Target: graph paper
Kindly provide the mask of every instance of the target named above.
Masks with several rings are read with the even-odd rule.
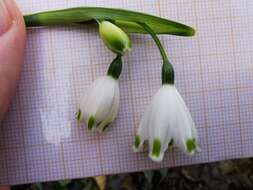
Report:
[[[133,51],[124,57],[123,73],[120,79],[120,89],[121,95],[119,115],[109,130],[104,134],[88,133],[84,125],[77,124],[75,120],[75,112],[82,93],[95,78],[104,75],[109,64],[114,57],[105,47],[99,38],[97,29],[72,27],[56,27],[29,29],[27,38],[25,62],[17,94],[12,103],[7,117],[0,127],[0,184],[10,185],[44,181],[48,181],[145,170],[217,161],[221,160],[253,156],[253,20],[253,0],[117,0],[17,0],[20,8],[24,14],[48,10],[80,6],[96,6],[125,8],[149,13],[185,23],[198,29],[197,36],[189,38],[170,36],[162,36],[162,41],[175,68],[176,76],[176,85],[186,102],[196,123],[202,152],[192,157],[187,156],[177,149],[170,153],[166,153],[164,161],[160,163],[155,163],[149,160],[147,152],[133,153],[132,148],[134,134],[145,108],[149,103],[153,94],[158,90],[161,84],[160,78],[161,60],[159,53],[152,40],[148,35],[130,35],[133,42]]]

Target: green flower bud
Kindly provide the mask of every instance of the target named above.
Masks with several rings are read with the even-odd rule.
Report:
[[[131,50],[132,45],[130,40],[128,36],[122,29],[115,25],[110,22],[106,21],[101,21],[103,22],[99,23],[99,29],[100,35],[103,41],[108,48],[115,53],[120,55],[124,55],[126,52]]]

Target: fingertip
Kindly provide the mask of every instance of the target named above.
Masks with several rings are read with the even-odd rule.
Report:
[[[5,14],[1,14],[3,19],[1,19],[3,24],[0,23],[0,27],[6,27],[1,30],[2,32],[0,35],[0,94],[0,122],[7,111],[10,104],[11,99],[15,93],[18,80],[19,79],[23,63],[25,42],[26,38],[26,34],[24,22],[23,17],[17,6],[13,0],[0,0],[0,8],[4,9],[6,10]],[[9,17],[6,21],[6,14]]]
[[[7,8],[12,17],[12,18],[16,20],[16,19],[20,18],[21,14],[22,15],[15,1],[13,0],[2,0]]]
[[[23,32],[24,35],[25,33],[25,25],[23,16],[17,5],[17,3],[13,0],[3,0],[4,3],[7,8],[9,13],[11,16],[13,22],[17,23],[20,28],[21,32]]]

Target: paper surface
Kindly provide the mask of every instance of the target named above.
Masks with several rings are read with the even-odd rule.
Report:
[[[77,178],[97,175],[118,173],[215,161],[234,158],[252,157],[253,153],[253,21],[253,0],[136,0],[17,0],[23,13],[30,13],[40,11],[78,6],[95,6],[118,7],[142,11],[158,15],[194,26],[198,29],[197,37],[189,38],[170,36],[163,36],[162,40],[176,71],[176,86],[184,98],[196,123],[198,130],[201,152],[192,157],[187,157],[178,149],[166,154],[163,162],[159,164],[150,161],[146,152],[142,153],[132,153],[132,146],[135,128],[137,128],[141,116],[152,96],[160,88],[160,81],[161,59],[158,51],[150,37],[142,35],[131,35],[133,42],[133,51],[124,57],[124,66],[122,76],[120,80],[121,102],[120,112],[112,127],[103,135],[87,133],[84,125],[78,125],[75,119],[76,107],[82,93],[93,80],[105,74],[108,64],[115,57],[105,47],[99,38],[97,30],[93,29],[68,28],[62,27],[39,28],[28,30],[28,34],[25,63],[17,95],[11,106],[8,116],[0,128],[0,184],[6,184],[10,185],[70,178]]]

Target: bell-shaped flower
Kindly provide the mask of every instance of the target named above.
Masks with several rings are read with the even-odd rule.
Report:
[[[77,121],[85,121],[86,125],[88,126],[88,130],[95,130],[96,128],[101,132],[105,130],[109,125],[116,117],[118,112],[119,106],[120,95],[119,88],[118,79],[116,79],[108,75],[97,79],[86,92],[86,94],[81,100],[77,114]]]
[[[110,50],[119,55],[124,55],[126,52],[131,50],[132,46],[132,44],[128,36],[122,29],[108,21],[101,21],[103,22],[99,22],[99,32],[102,39],[105,44]]]
[[[197,142],[197,134],[194,122],[186,105],[184,101],[179,93],[173,84],[164,84],[155,95],[151,103],[146,110],[140,123],[135,139],[134,147],[134,151],[139,151],[146,139],[149,143],[149,157],[154,161],[160,162],[163,159],[164,153],[168,148],[171,149],[174,145],[180,148],[186,153],[190,155],[194,154],[195,152],[199,150]]]

